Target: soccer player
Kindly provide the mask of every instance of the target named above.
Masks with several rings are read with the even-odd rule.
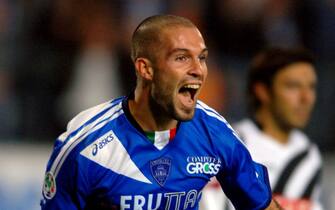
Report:
[[[308,51],[301,49],[288,49],[272,48],[259,53],[252,61],[248,77],[248,96],[250,104],[250,118],[244,119],[233,126],[246,144],[254,160],[264,164],[269,169],[269,177],[274,196],[284,209],[289,210],[296,210],[300,209],[309,210],[318,210],[322,209],[319,199],[320,187],[321,156],[318,149],[301,130],[307,123],[309,119],[315,103],[317,78],[313,56]]]
[[[87,209],[197,209],[202,195],[201,191],[211,177],[216,176],[228,196],[237,209],[280,209],[273,200],[265,167],[253,161],[248,151],[226,120],[215,111],[197,99],[201,87],[205,81],[207,73],[206,59],[209,53],[201,34],[193,23],[182,17],[167,15],[160,15],[147,18],[136,28],[132,38],[132,58],[136,70],[137,80],[136,90],[127,96],[115,99],[82,112],[69,122],[66,132],[59,136],[47,166],[41,202],[42,209],[48,210],[61,209],[73,210]]]

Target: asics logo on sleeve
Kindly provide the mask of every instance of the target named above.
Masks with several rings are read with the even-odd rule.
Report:
[[[105,168],[109,169],[118,174],[126,176],[135,180],[150,184],[152,184],[150,180],[141,172],[137,166],[133,161],[130,156],[128,152],[119,139],[111,129],[110,131],[105,134],[90,144],[85,147],[80,153],[81,155]]]
[[[92,150],[92,155],[95,156],[98,152],[98,150],[100,150],[104,148],[107,144],[114,140],[114,137],[112,133],[109,133],[109,135],[101,137],[97,142],[98,143],[94,143],[92,147],[93,147]]]

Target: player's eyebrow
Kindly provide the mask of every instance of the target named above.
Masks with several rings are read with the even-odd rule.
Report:
[[[171,55],[177,52],[185,52],[183,53],[187,52],[191,51],[190,50],[186,48],[175,48],[171,50],[169,54],[170,55]],[[208,48],[207,47],[203,49],[199,54],[207,53],[208,52]]]
[[[203,49],[200,54],[207,53],[209,52],[207,51],[209,51],[207,47]]]

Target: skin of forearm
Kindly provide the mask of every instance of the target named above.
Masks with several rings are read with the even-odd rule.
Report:
[[[284,210],[278,203],[276,200],[272,199],[271,203],[270,204],[266,209],[267,210]]]

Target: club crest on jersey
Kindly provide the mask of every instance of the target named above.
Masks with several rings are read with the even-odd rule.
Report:
[[[56,193],[56,183],[54,175],[50,172],[47,172],[45,175],[43,187],[43,194],[46,199],[52,199]]]
[[[171,159],[163,157],[155,160],[150,161],[150,167],[152,175],[157,182],[160,186],[164,186],[165,183],[170,172],[171,164]]]

